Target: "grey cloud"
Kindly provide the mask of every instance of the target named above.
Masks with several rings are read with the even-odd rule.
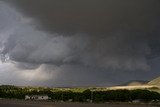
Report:
[[[94,0],[91,2],[89,1],[69,1],[39,0],[37,4],[37,0],[6,0],[5,2],[10,4],[10,5],[0,2],[0,22],[4,23],[0,27],[0,45],[2,57],[3,58],[7,57],[5,55],[9,56],[10,60],[14,61],[17,68],[25,71],[28,70],[39,70],[49,74],[55,73],[56,75],[48,81],[33,81],[37,84],[43,84],[57,86],[57,84],[64,86],[67,85],[90,85],[88,84],[97,85],[108,85],[115,84],[126,81],[133,78],[140,79],[144,76],[144,79],[149,79],[156,75],[148,76],[152,69],[152,65],[150,65],[150,60],[159,56],[160,50],[159,44],[160,45],[159,29],[160,24],[159,20],[159,1],[155,0],[151,1],[145,0],[146,1],[126,0],[121,1],[107,0],[98,1]],[[129,75],[134,73],[136,75]],[[129,78],[124,78],[126,76]],[[43,69],[39,68],[43,67]]]
[[[17,7],[19,11],[23,13],[25,15],[36,18],[42,25],[37,27],[53,32],[55,31],[61,33],[75,33],[79,32],[98,33],[105,33],[120,28],[122,29],[125,25],[128,29],[131,29],[135,31],[141,31],[150,32],[150,30],[156,30],[157,22],[159,22],[159,0],[140,0],[142,1],[134,0],[123,0],[119,1],[115,0],[83,0],[79,1],[69,0],[68,1],[62,0],[57,1],[55,0],[33,0],[35,1],[29,0],[5,0]],[[126,30],[125,27],[124,30]]]
[[[77,1],[71,0],[67,1],[63,0],[55,1],[57,0],[33,0],[35,1],[27,0],[4,0],[14,6],[19,11],[24,15],[30,17],[34,18],[40,23],[36,27],[39,29],[48,31],[52,33],[58,33],[66,35],[74,35],[78,33],[85,33],[90,34],[91,38],[103,38],[99,35],[108,36],[108,32],[115,32],[120,31],[119,37],[125,35],[125,39],[127,39],[131,42],[135,42],[139,41],[146,42],[151,45],[152,55],[147,57],[157,56],[160,51],[158,46],[160,42],[159,34],[160,20],[159,22],[160,14],[159,16],[160,11],[159,6],[160,3],[159,0],[140,0],[142,1],[134,0],[123,0],[119,1],[115,0],[100,0],[102,1],[97,0]],[[127,35],[123,33],[131,32]],[[112,36],[114,35],[109,35]]]

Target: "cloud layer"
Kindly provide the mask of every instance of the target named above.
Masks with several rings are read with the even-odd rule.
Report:
[[[159,1],[153,0],[152,2],[146,1],[144,5],[143,2],[125,2],[129,5],[124,4],[124,2],[119,3],[119,2],[108,1],[98,2],[96,9],[94,0],[92,4],[88,2],[80,2],[77,8],[78,3],[72,2],[59,2],[47,0],[48,1],[39,1],[39,5],[36,1],[26,1],[16,0],[13,3],[11,0],[6,3],[1,1],[0,4],[0,45],[1,59],[3,63],[0,64],[1,70],[1,75],[6,75],[1,80],[6,81],[3,83],[11,83],[6,78],[10,77],[9,74],[11,74],[11,80],[20,81],[12,84],[38,85],[55,86],[84,86],[93,85],[100,86],[117,84],[132,79],[140,79],[144,76],[144,80],[154,77],[158,73],[151,73],[152,65],[150,60],[159,56],[160,44],[160,40],[158,26],[160,26],[160,22],[158,21],[159,15],[158,16],[159,11],[157,10]],[[151,10],[148,6],[152,6]],[[104,3],[109,3],[107,4],[101,5]]]

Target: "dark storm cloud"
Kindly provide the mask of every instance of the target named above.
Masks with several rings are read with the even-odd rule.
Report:
[[[151,0],[153,1],[147,0],[123,0],[119,1],[115,0],[81,0],[83,1],[75,0],[71,0],[67,1],[63,0],[56,1],[56,0],[19,0],[5,0],[17,7],[19,11],[23,13],[24,15],[32,17],[36,19],[40,24],[38,28],[52,32],[61,33],[66,35],[68,34],[73,34],[82,32],[85,33],[89,33],[93,35],[97,34],[96,36],[100,36],[99,34],[103,34],[103,36],[108,36],[107,32],[117,32],[118,30],[122,32],[131,32],[131,34],[125,35],[132,40],[132,37],[134,42],[137,41],[133,39],[137,38],[140,42],[140,40],[147,42],[151,45],[151,48],[156,48],[152,50],[158,52],[160,47],[156,47],[159,45],[159,36],[160,20],[159,22],[160,14],[160,7],[159,9],[160,1],[158,0]],[[122,36],[123,34],[119,35]]]
[[[33,17],[35,17],[42,25],[41,27],[51,32],[54,31],[61,33],[63,32],[72,33],[83,32],[102,33],[114,30],[119,28],[124,30],[129,29],[136,31],[141,31],[150,32],[153,30],[159,30],[154,28],[158,26],[160,16],[159,15],[160,11],[159,6],[160,1],[158,0],[123,0],[119,1],[115,0],[80,0],[67,0],[69,1],[61,0],[33,0],[7,0],[17,7],[20,11],[26,15]]]
[[[7,57],[16,62],[17,67],[21,69],[40,69],[42,64],[46,64],[43,68],[47,73],[56,72],[57,78],[45,84],[56,85],[56,83],[63,85],[90,85],[88,84],[97,85],[109,85],[125,81],[129,79],[140,79],[144,76],[144,79],[153,78],[146,76],[150,74],[152,67],[150,64],[150,60],[160,56],[160,20],[159,22],[160,15],[160,0],[87,0],[83,1],[83,0],[42,0],[3,0],[11,6],[1,11],[3,14],[0,16],[2,24],[1,30],[3,35],[8,35],[7,37],[2,35],[0,43],[2,44],[1,49],[2,58]],[[2,4],[2,9],[6,7]],[[15,11],[11,10],[16,7]],[[151,76],[155,76],[153,72]],[[53,67],[47,65],[49,65],[55,66]]]

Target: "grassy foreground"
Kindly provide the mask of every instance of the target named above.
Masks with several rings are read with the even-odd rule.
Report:
[[[7,99],[0,99],[0,107],[159,107],[159,105],[157,104],[136,103],[135,105],[135,103],[121,102],[100,103],[86,103],[70,102],[59,102],[43,101],[31,101],[17,100],[13,99],[15,100],[11,99],[13,100],[9,99],[11,100]]]

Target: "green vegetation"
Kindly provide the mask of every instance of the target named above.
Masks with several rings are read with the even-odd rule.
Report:
[[[126,89],[120,90],[110,90],[100,91],[95,90],[92,88],[86,89],[88,88],[70,88],[72,89],[68,88],[45,88],[39,87],[41,88],[28,87],[24,87],[6,86],[0,86],[0,98],[7,98],[12,99],[10,98],[20,99],[24,99],[25,97],[25,95],[39,95],[44,94],[48,95],[51,99],[53,101],[70,101],[68,100],[75,102],[86,102],[90,101],[97,102],[112,102],[116,101],[127,102],[139,99],[140,100],[145,102],[154,101],[160,101],[160,95],[159,93],[147,90],[138,89],[134,90],[124,90]]]

